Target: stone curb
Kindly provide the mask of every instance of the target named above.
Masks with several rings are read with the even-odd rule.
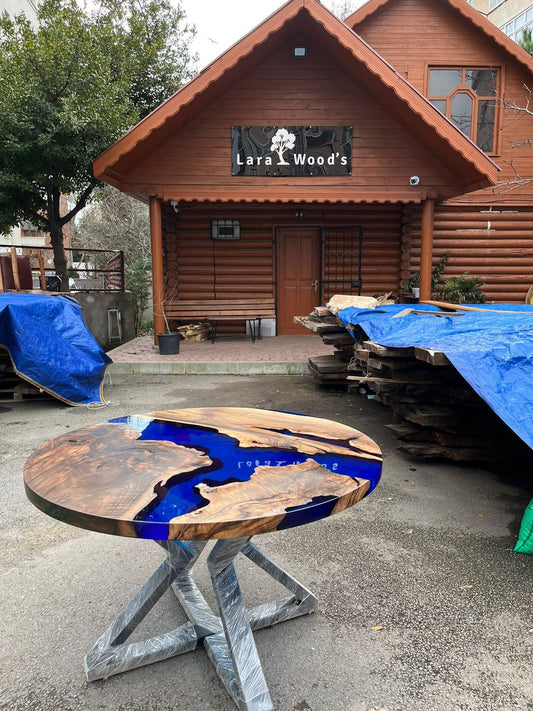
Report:
[[[309,373],[306,361],[274,361],[252,362],[243,361],[185,362],[146,361],[140,362],[119,362],[115,361],[106,368],[111,375],[305,375]]]

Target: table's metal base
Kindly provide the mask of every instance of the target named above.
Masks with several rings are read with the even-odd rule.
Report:
[[[204,541],[186,542],[163,541],[157,542],[167,550],[167,558],[85,657],[85,673],[88,681],[101,679],[204,646],[219,675],[239,709],[246,711],[269,711],[273,708],[251,631],[301,615],[313,612],[318,606],[317,598],[308,590],[250,543],[250,538],[218,540],[208,557],[207,562],[217,600],[220,617],[216,616],[189,574],[206,544]],[[247,610],[244,605],[233,562],[240,551],[293,594],[289,597]],[[139,642],[128,644],[124,643],[170,585],[174,590],[190,621],[172,631]]]

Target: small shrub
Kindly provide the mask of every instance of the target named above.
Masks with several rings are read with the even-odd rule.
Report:
[[[438,286],[441,277],[448,262],[449,258],[449,251],[446,251],[443,255],[440,261],[435,268],[432,274],[431,281],[431,290],[432,292],[436,290]]]
[[[441,276],[449,259],[449,251],[446,251],[443,255],[440,261],[436,266],[432,273],[431,280],[431,292],[433,293],[437,287]],[[407,282],[401,287],[402,291],[410,292],[412,289],[420,287],[420,272],[414,272]]]
[[[474,303],[485,303],[485,296],[481,288],[484,283],[477,277],[469,277],[468,272],[464,272],[460,277],[453,277],[445,281],[439,291],[439,298],[444,301],[457,304]]]
[[[154,325],[153,319],[149,319],[151,320],[145,320],[141,322],[139,329],[139,334],[137,335],[153,335]]]

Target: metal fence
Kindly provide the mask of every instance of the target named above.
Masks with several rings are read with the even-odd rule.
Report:
[[[24,245],[12,245],[0,254],[0,291],[40,289],[44,291],[61,291],[63,285],[53,266],[53,247],[31,247]],[[120,250],[65,248],[69,273],[69,290],[86,291],[125,291],[124,254]]]

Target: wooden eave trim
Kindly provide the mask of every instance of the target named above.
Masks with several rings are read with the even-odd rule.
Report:
[[[182,193],[178,194],[170,191],[164,195],[163,200],[165,202],[175,199],[188,203],[209,204],[241,204],[245,205],[254,204],[270,204],[297,205],[301,204],[318,205],[396,204],[420,204],[426,196],[422,193],[414,194],[407,191],[402,194],[396,192],[390,196],[376,189],[376,195],[369,191],[364,191],[359,195],[355,194],[349,197],[341,198],[329,198],[316,195],[309,197],[294,195],[290,197],[266,197],[260,193],[244,197],[235,195],[225,191],[217,190],[217,196],[201,195],[195,190],[195,196]]]
[[[351,28],[355,30],[355,25],[360,24],[381,7],[389,2],[389,0],[368,0],[368,1],[346,18],[345,17],[344,23]]]
[[[122,156],[131,151],[141,142],[147,139],[150,135],[178,113],[183,107],[190,103],[200,94],[217,81],[228,71],[234,68],[240,60],[248,56],[255,47],[263,43],[273,34],[278,31],[304,7],[309,4],[309,0],[290,0],[287,3],[207,66],[193,79],[156,108],[109,148],[97,157],[93,163],[93,171],[96,177],[102,179],[114,176],[109,172],[112,165],[116,164]]]
[[[463,196],[464,184],[458,181],[455,186],[440,186],[439,190],[429,190],[423,186],[417,188],[396,186],[391,188],[357,186],[332,189],[326,186],[318,187],[308,185],[297,189],[293,186],[285,191],[277,190],[272,185],[263,185],[252,188],[238,189],[230,185],[202,186],[188,185],[176,186],[170,185],[159,188],[158,195],[165,203],[174,200],[180,202],[196,202],[244,204],[287,204],[291,205],[306,204],[360,204],[364,203],[387,204],[418,204],[430,196],[443,200]],[[149,191],[149,187],[138,184],[127,184],[123,186],[124,191],[137,194]],[[483,187],[488,186],[484,182]]]
[[[337,39],[339,43],[351,52],[355,59],[363,63],[371,73],[394,92],[399,99],[403,102],[442,138],[447,142],[454,151],[460,153],[466,161],[475,167],[476,171],[487,177],[491,184],[496,183],[496,177],[499,170],[498,166],[486,155],[448,119],[444,116],[419,92],[385,60],[379,55],[361,38],[349,27],[340,22],[334,36],[326,23],[322,23],[326,31]],[[321,6],[316,13],[323,12],[332,15]],[[458,0],[465,4],[464,0]]]
[[[388,89],[393,91],[397,98],[411,116],[415,114],[425,125],[429,127],[472,167],[492,183],[496,183],[497,166],[434,107],[348,26],[339,20],[316,0],[288,0],[290,1],[218,58],[197,77],[162,104],[96,159],[93,165],[95,176],[116,185],[119,172],[112,168],[122,156],[131,151],[189,103],[252,52],[255,47],[263,43],[272,35],[280,30],[304,8],[311,20],[321,25],[329,36],[346,50]],[[384,2],[388,0],[370,0],[370,2]]]
[[[533,58],[521,47],[506,35],[489,20],[464,0],[439,0],[446,3],[468,20],[525,67],[529,72],[533,72]],[[381,8],[394,0],[370,0],[357,10],[343,22],[356,32],[356,27]]]

